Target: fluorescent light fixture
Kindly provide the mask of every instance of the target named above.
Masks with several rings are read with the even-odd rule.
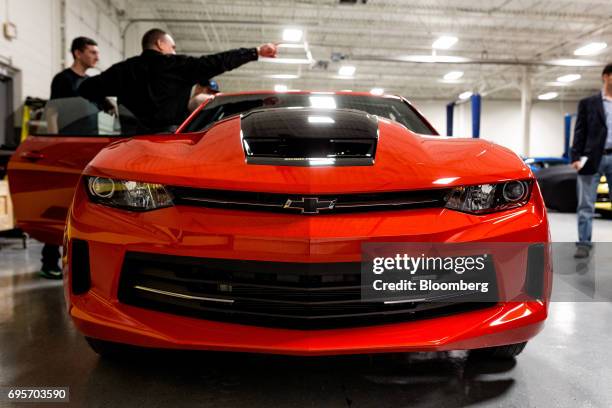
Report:
[[[379,88],[375,87],[370,90],[370,93],[373,95],[382,95],[384,94],[384,90],[383,88]]]
[[[607,44],[604,42],[592,42],[590,43],[585,45],[579,48],[574,51],[574,55],[581,56],[590,55],[594,55],[598,53],[607,47]]]
[[[308,65],[314,62],[310,59],[306,58],[278,58],[260,57],[257,61],[264,62],[274,63],[281,64],[301,64]]]
[[[559,93],[555,92],[548,92],[538,96],[538,99],[541,100],[551,100],[557,97]]]
[[[430,55],[408,55],[397,58],[400,60],[408,62],[431,63],[462,63],[472,61],[469,59],[464,57],[452,56]]]
[[[309,123],[318,124],[331,124],[335,123],[334,119],[328,116],[308,116],[308,121]]]
[[[449,177],[445,178],[441,178],[436,180],[431,184],[445,185],[451,183],[459,178],[460,177]]]
[[[265,77],[273,79],[295,79],[299,78],[299,75],[293,74],[273,74],[269,75],[265,75]]]
[[[282,34],[283,41],[293,42],[297,42],[301,40],[302,38],[303,32],[301,29],[293,28],[287,28],[283,30],[283,36]]]
[[[310,96],[309,98],[311,105],[311,107],[315,108],[326,109],[336,109],[336,102],[334,98],[335,97],[327,96]]]
[[[470,91],[465,91],[458,96],[460,100],[466,100],[472,96],[474,94]]]
[[[571,85],[571,83],[567,82],[563,82],[554,81],[550,82],[546,82],[545,81],[544,86],[549,87],[566,87]]]
[[[288,88],[286,85],[280,84],[278,84],[274,86],[275,93],[276,92],[285,92],[289,89]]]
[[[452,47],[458,40],[458,38],[453,36],[441,36],[433,42],[432,47],[432,48],[437,49],[448,49]]]
[[[302,49],[304,49],[306,48],[306,43],[281,43],[276,45],[278,46],[276,47],[281,48]]]
[[[354,66],[343,66],[339,68],[338,74],[339,76],[348,77],[353,76],[356,70],[356,67]]]
[[[579,74],[569,74],[558,77],[557,80],[558,82],[567,83],[575,81],[581,78],[581,75]]]
[[[464,72],[460,71],[451,71],[444,75],[443,79],[449,81],[457,80],[463,76],[464,74]]]
[[[566,66],[577,67],[596,66],[600,66],[601,64],[600,62],[591,60],[575,59],[556,59],[554,60],[547,61],[549,65]]]

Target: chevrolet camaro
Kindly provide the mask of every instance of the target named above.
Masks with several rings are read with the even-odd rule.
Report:
[[[40,241],[64,244],[65,296],[70,317],[95,351],[104,354],[116,349],[118,344],[155,348],[196,349],[304,355],[475,349],[492,356],[512,357],[521,352],[527,341],[540,331],[547,316],[551,279],[548,220],[540,191],[532,173],[519,156],[505,148],[483,140],[439,136],[423,116],[403,98],[362,93],[258,92],[219,95],[199,107],[173,134],[68,136],[45,134],[30,136],[21,146],[8,168],[19,225]],[[527,251],[509,264],[494,256],[490,266],[495,289],[486,301],[431,301],[427,297],[405,301],[365,301],[362,292],[363,244],[430,243],[453,244],[526,243]]]

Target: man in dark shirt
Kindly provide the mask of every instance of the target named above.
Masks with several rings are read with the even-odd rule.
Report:
[[[74,60],[72,65],[68,68],[56,74],[52,81],[50,100],[65,98],[79,97],[77,90],[79,86],[87,76],[85,72],[87,69],[95,67],[99,59],[99,54],[97,43],[92,39],[85,37],[77,37],[72,41],[71,50]],[[42,265],[40,273],[43,277],[54,279],[61,279],[62,275],[61,269],[59,265],[60,254],[59,245],[44,244],[42,252]],[[53,106],[53,101],[48,104]]]
[[[184,55],[176,55],[174,39],[161,29],[151,29],[143,36],[142,43],[143,53],[114,65],[99,75],[85,80],[79,88],[79,94],[90,100],[95,100],[105,96],[117,96],[119,105],[127,108],[147,131],[155,132],[170,131],[184,120],[189,113],[187,108],[192,86],[199,81],[203,81],[252,61],[257,60],[259,56],[275,58],[277,50],[275,44],[264,44],[257,48],[241,48],[206,56],[196,57]]]
[[[99,52],[97,44],[94,40],[86,37],[78,37],[73,40],[71,47],[71,52],[74,58],[73,64],[69,67],[54,76],[51,86],[51,94],[50,99],[54,99],[75,97],[79,96],[77,90],[81,83],[88,77],[86,74],[87,69],[95,67],[99,59]]]

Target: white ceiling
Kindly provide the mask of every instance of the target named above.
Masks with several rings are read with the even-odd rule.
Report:
[[[283,27],[297,27],[302,28],[314,60],[320,63],[312,65],[275,64],[262,62],[252,63],[217,78],[223,91],[270,89],[276,84],[284,84],[293,89],[368,91],[371,87],[383,87],[386,92],[404,95],[410,99],[439,99],[451,101],[464,91],[479,91],[493,98],[519,98],[521,74],[526,70],[531,79],[534,95],[550,91],[557,91],[562,99],[575,99],[589,94],[601,86],[600,73],[605,62],[612,62],[612,0],[422,0],[357,0],[357,4],[340,4],[340,0],[282,0],[268,1],[246,0],[146,0],[128,0],[124,20],[159,19],[145,24],[166,27],[176,40],[178,52],[197,55],[212,53],[243,46],[252,46],[269,41],[281,41]],[[431,43],[439,36],[446,34],[455,35],[459,40],[455,46],[437,54],[465,57],[476,61],[468,64],[455,64],[400,62],[396,58],[408,55],[432,55]],[[573,58],[574,49],[591,41],[602,41],[610,44],[601,54],[586,58],[601,62],[600,66],[580,68],[542,65],[547,61],[560,58]],[[552,85],[558,76],[571,73],[581,74],[582,78],[568,86],[561,87]],[[342,65],[354,65],[357,69],[353,79],[337,79],[337,70]],[[440,82],[444,73],[457,70],[465,72],[464,76],[456,83]],[[266,76],[275,74],[294,74],[300,78],[287,80],[271,79]],[[340,56],[342,61],[332,60],[332,54]]]

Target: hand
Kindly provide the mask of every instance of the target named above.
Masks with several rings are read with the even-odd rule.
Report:
[[[580,161],[575,161],[571,163],[571,167],[578,171],[582,168],[581,163]]]
[[[275,43],[268,43],[258,46],[257,48],[258,56],[272,58],[276,58],[277,54],[277,44]]]

